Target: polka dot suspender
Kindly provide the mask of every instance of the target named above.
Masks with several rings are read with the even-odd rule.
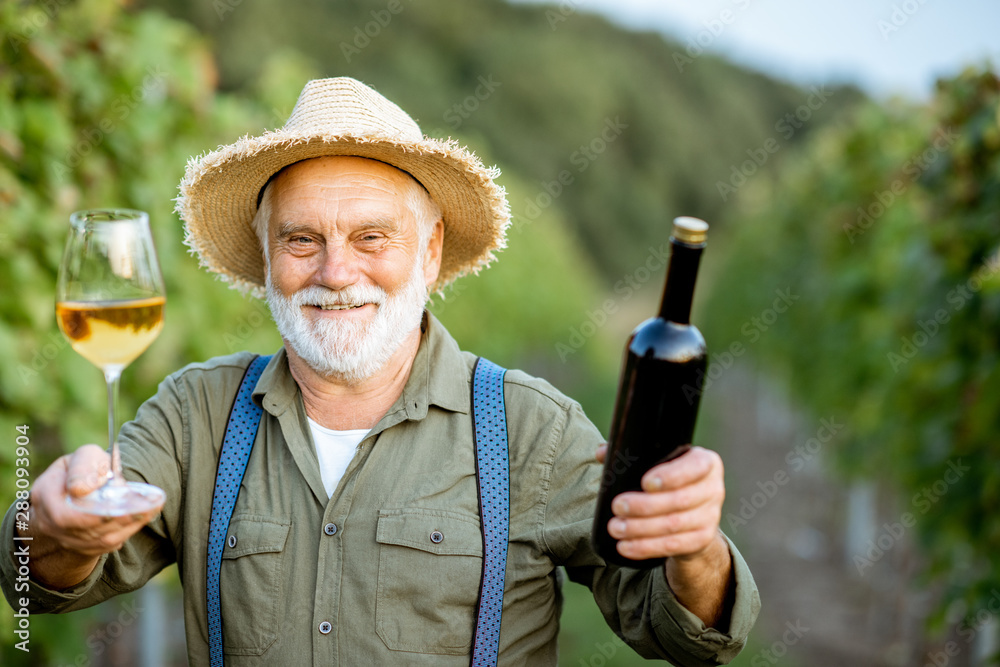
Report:
[[[484,667],[497,664],[507,553],[510,497],[509,492],[509,462],[506,418],[503,391],[504,369],[485,359],[479,357],[475,367],[472,391],[480,512],[484,546],[484,559],[471,666]]]
[[[477,463],[477,479],[484,548],[483,568],[471,665],[475,667],[497,665],[507,551],[509,515],[509,464],[506,419],[503,392],[504,369],[480,357],[476,364],[472,388],[473,400],[474,439]],[[223,667],[223,654],[220,585],[221,561],[229,523],[263,411],[251,399],[252,392],[270,357],[259,357],[252,362],[243,379],[227,425],[214,491],[209,534],[207,576],[208,620],[211,667]]]
[[[242,381],[232,408],[223,442],[213,495],[208,544],[207,573],[207,602],[211,667],[223,667],[223,652],[220,583],[221,562],[229,524],[261,419],[262,410],[252,399],[252,393],[260,376],[271,357],[258,356],[249,366]]]

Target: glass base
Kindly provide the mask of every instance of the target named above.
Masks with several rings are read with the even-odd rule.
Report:
[[[67,496],[67,502],[70,506],[79,511],[101,516],[121,516],[129,514],[140,514],[159,507],[164,501],[166,496],[164,491],[158,487],[140,482],[128,482],[122,485],[109,483],[85,496],[76,498],[71,496]]]

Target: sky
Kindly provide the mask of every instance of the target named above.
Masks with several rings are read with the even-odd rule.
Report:
[[[740,64],[801,83],[854,82],[871,95],[881,98],[900,95],[916,99],[928,99],[938,76],[955,74],[966,65],[989,61],[1000,68],[1000,0],[744,0],[549,0],[567,10],[597,12],[626,27],[659,31],[693,49],[705,47]]]

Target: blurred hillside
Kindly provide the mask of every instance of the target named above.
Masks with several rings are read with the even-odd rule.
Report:
[[[665,241],[665,224],[672,215],[683,214],[718,220],[726,205],[717,182],[729,184],[734,171],[770,138],[778,148],[758,155],[758,162],[779,162],[790,147],[855,105],[862,96],[853,88],[832,88],[817,95],[705,54],[690,58],[683,47],[657,34],[630,32],[566,3],[549,7],[514,5],[498,0],[470,2],[323,2],[315,0],[285,4],[236,0],[143,0],[195,25],[209,40],[220,70],[220,87],[227,91],[257,90],[265,73],[263,62],[272,54],[301,54],[315,76],[352,76],[370,84],[416,117],[426,135],[458,137],[526,185],[511,201],[516,225],[529,224],[550,206],[560,210],[609,285],[643,261],[648,244]],[[283,124],[302,85],[298,78],[280,82],[284,97],[272,99],[275,126]],[[796,120],[785,117],[809,104]]]

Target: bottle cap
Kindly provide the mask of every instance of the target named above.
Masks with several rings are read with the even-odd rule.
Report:
[[[678,241],[693,245],[702,244],[706,242],[708,228],[709,224],[700,219],[687,216],[674,218],[673,225],[672,236]]]

